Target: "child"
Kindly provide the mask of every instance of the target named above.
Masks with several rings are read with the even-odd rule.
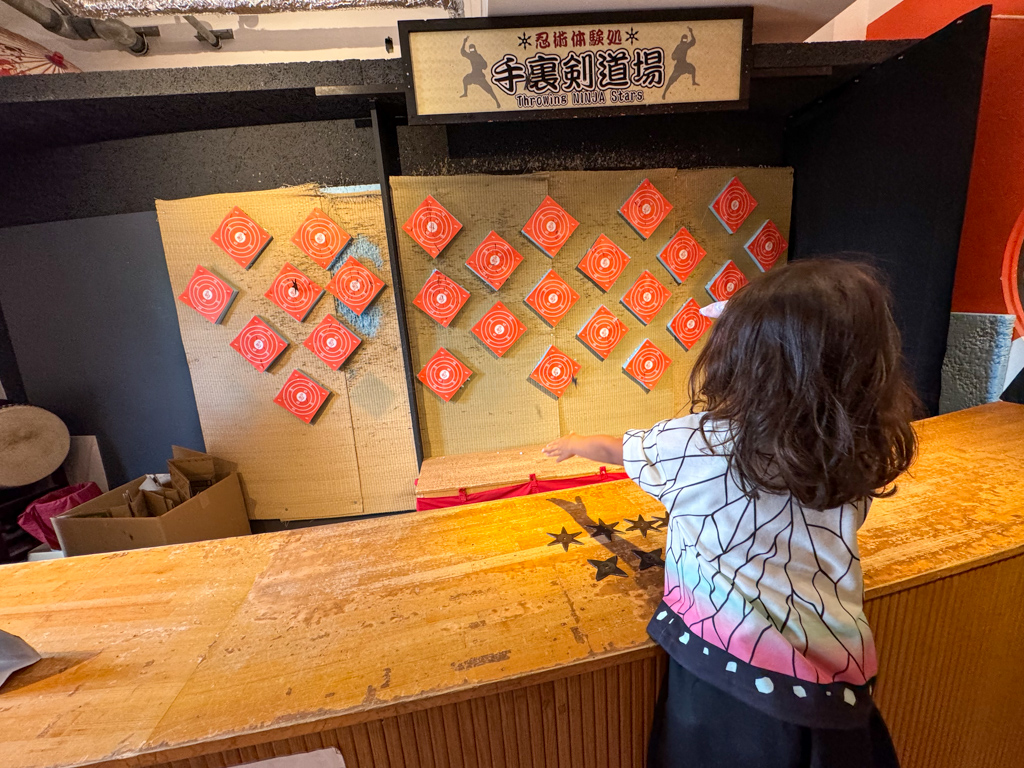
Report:
[[[871,697],[877,667],[873,638],[863,611],[863,584],[856,535],[873,498],[892,495],[896,478],[913,462],[917,442],[910,423],[917,402],[902,369],[899,334],[888,309],[888,296],[869,267],[836,260],[800,262],[773,270],[740,291],[725,307],[695,365],[690,380],[691,414],[625,433],[624,438],[568,435],[549,444],[543,451],[560,461],[575,455],[623,465],[632,480],[666,506],[669,514],[664,596],[647,631],[669,654],[669,665],[649,745],[648,766],[842,768],[899,765],[888,733]]]

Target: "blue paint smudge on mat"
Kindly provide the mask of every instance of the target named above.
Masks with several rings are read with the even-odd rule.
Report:
[[[333,276],[350,256],[365,265],[372,265],[379,276],[383,274],[384,264],[380,248],[365,236],[360,234],[355,236],[353,240],[329,266],[328,270]],[[374,338],[379,332],[383,311],[380,305],[381,297],[391,286],[384,289],[371,306],[366,309],[362,315],[357,315],[339,300],[334,298],[335,311],[341,317],[360,335],[365,338]]]

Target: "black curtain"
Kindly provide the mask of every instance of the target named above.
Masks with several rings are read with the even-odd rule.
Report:
[[[790,116],[785,143],[787,161],[795,170],[790,259],[832,256],[869,261],[886,274],[895,300],[895,318],[902,331],[905,356],[920,395],[930,415],[938,413],[941,369],[946,346],[952,289],[971,167],[991,8],[984,5],[892,59],[870,69],[818,102]]]

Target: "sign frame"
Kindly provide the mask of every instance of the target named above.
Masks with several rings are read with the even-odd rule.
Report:
[[[489,17],[461,19],[406,20],[398,22],[399,36],[404,73],[408,123],[412,125],[491,122],[676,113],[705,111],[744,110],[749,107],[749,92],[752,63],[752,6],[605,12]],[[737,100],[690,102],[628,104],[614,106],[557,108],[465,113],[419,114],[413,80],[411,51],[409,43],[410,34],[435,32],[485,30],[509,30],[529,27],[699,21],[738,19],[743,21],[740,70],[740,92]]]

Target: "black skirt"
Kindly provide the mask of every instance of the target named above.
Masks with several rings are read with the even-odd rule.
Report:
[[[657,707],[648,750],[648,768],[892,768],[899,765],[888,731],[878,710],[874,710],[866,726],[850,730],[808,728],[779,720],[751,707],[690,673],[670,658]]]

